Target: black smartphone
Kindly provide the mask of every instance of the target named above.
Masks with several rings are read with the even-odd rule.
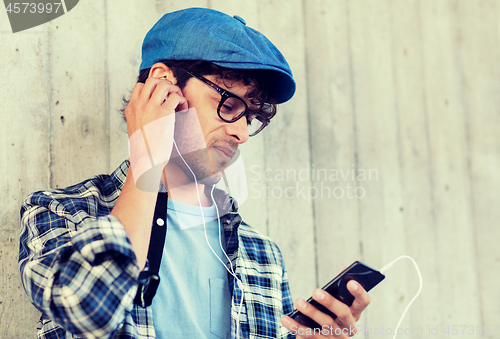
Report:
[[[347,290],[347,281],[354,280],[360,284],[366,291],[370,290],[383,280],[386,277],[378,271],[359,261],[356,261],[338,275],[323,287],[322,289],[347,305],[351,306],[354,300],[354,296]],[[297,310],[287,315],[302,325],[312,328],[316,328],[321,330],[321,326],[313,320]],[[325,314],[330,315],[333,319],[337,318],[335,314],[316,301],[311,297],[306,301]]]

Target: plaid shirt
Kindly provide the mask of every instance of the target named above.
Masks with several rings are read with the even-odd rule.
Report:
[[[155,338],[155,334],[151,307],[143,308],[133,303],[138,287],[140,270],[128,236],[118,219],[109,215],[123,187],[129,165],[125,160],[112,175],[100,175],[68,188],[34,193],[28,196],[21,209],[21,227],[19,263],[23,285],[32,303],[42,314],[38,327],[38,338]],[[281,324],[280,317],[293,309],[287,277],[282,256],[276,244],[244,223],[237,212],[236,201],[219,190],[215,196],[217,205],[223,211],[221,221],[224,227],[228,255],[243,286],[244,299],[240,320],[240,338],[294,338]],[[231,337],[236,338],[236,324],[241,296],[241,291],[232,276],[228,275],[232,295],[231,320]]]

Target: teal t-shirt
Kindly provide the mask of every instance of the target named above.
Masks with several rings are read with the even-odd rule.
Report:
[[[207,243],[205,236],[200,207],[176,202],[168,199],[168,207],[167,234],[160,269],[160,283],[152,304],[154,324],[157,338],[228,338],[230,333],[230,315],[231,299],[228,284],[228,273],[222,264],[213,253]],[[219,244],[219,235],[225,251],[225,244],[224,233],[222,223],[220,233],[215,206],[203,207],[208,241],[219,257],[226,263],[227,259],[223,253]]]

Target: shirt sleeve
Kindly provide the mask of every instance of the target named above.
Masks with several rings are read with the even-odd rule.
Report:
[[[76,335],[92,338],[108,338],[113,336],[123,324],[126,313],[131,311],[138,283],[139,266],[126,232],[118,219],[110,215],[94,218],[87,216],[83,218],[73,211],[69,211],[66,206],[42,193],[36,193],[29,196],[21,208],[21,229],[19,262],[23,287],[36,308],[66,330]]]
[[[282,294],[283,314],[287,315],[288,314],[292,312],[294,310],[293,301],[291,294],[286,270],[284,269],[282,285]],[[288,329],[284,328],[286,332],[286,335],[282,337],[284,338],[289,339],[295,339],[296,335],[289,331]]]
[[[279,259],[281,263],[282,271],[281,293],[282,299],[282,305],[283,315],[286,315],[290,313],[294,310],[293,302],[291,294],[289,285],[287,272],[285,266],[284,260],[282,256],[281,252],[277,246],[275,246],[277,254],[279,255]],[[280,331],[278,337],[282,339],[295,339],[296,335],[294,334],[281,324],[281,320],[277,319],[280,325]]]

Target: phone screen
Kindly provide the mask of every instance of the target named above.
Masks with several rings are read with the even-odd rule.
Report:
[[[337,299],[345,303],[346,305],[351,306],[354,300],[354,296],[347,290],[347,281],[354,280],[357,282],[368,292],[386,277],[378,271],[359,261],[356,261],[328,283],[322,288],[324,290]],[[308,327],[321,329],[321,325],[317,323],[297,310],[295,310],[288,316],[301,324]],[[333,319],[337,318],[335,314],[310,297],[307,301],[309,303],[325,314],[330,315]]]

